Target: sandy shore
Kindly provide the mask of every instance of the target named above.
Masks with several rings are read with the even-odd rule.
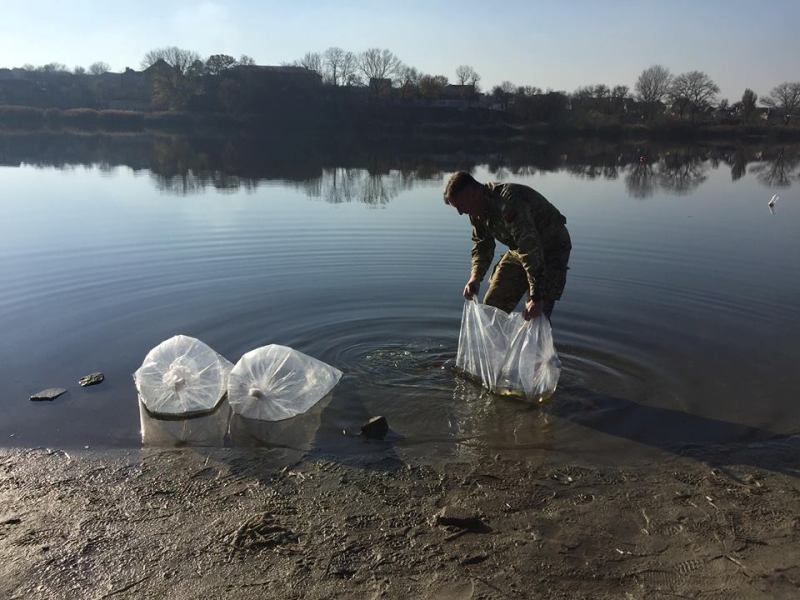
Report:
[[[291,456],[275,450],[175,449],[73,454],[55,450],[0,450],[0,597],[7,598],[464,598],[800,598],[800,485],[796,442],[745,447],[719,447],[698,456],[667,456],[658,463],[612,468],[577,464],[553,455],[536,463],[493,456],[466,462],[432,466],[379,458],[354,464],[332,459]],[[457,523],[435,517],[443,508]]]

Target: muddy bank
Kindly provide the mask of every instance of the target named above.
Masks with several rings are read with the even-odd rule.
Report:
[[[800,590],[800,487],[796,440],[747,447],[719,447],[701,456],[665,456],[661,462],[622,467],[597,467],[550,454],[523,462],[496,455],[433,467],[380,456],[356,464],[329,457],[305,457],[282,450],[172,449],[77,455],[52,450],[0,450],[0,597],[7,598],[524,598],[796,598]],[[467,521],[436,520],[435,515],[444,507],[468,517]]]

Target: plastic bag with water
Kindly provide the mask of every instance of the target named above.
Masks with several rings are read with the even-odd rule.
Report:
[[[185,335],[176,335],[153,348],[146,356],[141,366],[134,374],[134,381],[141,401],[151,414],[169,417],[185,417],[213,411],[226,393],[228,376],[233,365],[203,342]]]
[[[228,403],[223,400],[212,411],[188,416],[173,416],[155,415],[147,410],[140,398],[139,405],[141,436],[142,443],[146,446],[159,446],[163,447],[178,446],[220,447],[225,444],[231,412]]]
[[[546,400],[555,392],[560,374],[561,364],[553,344],[552,331],[549,319],[543,316],[527,322],[519,312],[506,313],[494,307],[469,300],[464,304],[456,364],[457,368],[481,381],[484,386],[496,393],[511,395],[521,395],[540,402]]]
[[[228,380],[228,399],[233,412],[246,418],[270,421],[278,421],[290,418],[307,411],[330,392],[342,377],[342,372],[325,363],[286,346],[272,344],[251,351],[242,356],[231,371]]]

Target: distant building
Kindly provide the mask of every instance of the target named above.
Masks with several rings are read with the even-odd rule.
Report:
[[[239,65],[223,71],[222,77],[234,77],[238,79],[244,84],[252,84],[260,86],[267,86],[275,92],[289,92],[301,90],[310,90],[321,87],[322,79],[319,73],[303,67],[285,66]]]
[[[474,84],[461,85],[453,84],[449,84],[442,89],[439,97],[431,102],[431,105],[438,107],[457,108],[467,108],[478,103],[480,99]]]
[[[473,99],[476,95],[475,84],[467,84],[463,85],[455,84],[449,84],[443,89],[442,98],[447,99]]]

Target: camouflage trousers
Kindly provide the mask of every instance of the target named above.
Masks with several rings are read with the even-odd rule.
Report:
[[[513,311],[523,296],[529,290],[527,275],[517,252],[509,249],[500,259],[494,267],[483,302],[507,312]],[[562,227],[547,240],[543,250],[545,266],[541,281],[537,280],[535,285],[545,293],[540,300],[543,304],[543,312],[550,318],[556,301],[560,299],[565,286],[571,249],[571,241],[566,227]]]

